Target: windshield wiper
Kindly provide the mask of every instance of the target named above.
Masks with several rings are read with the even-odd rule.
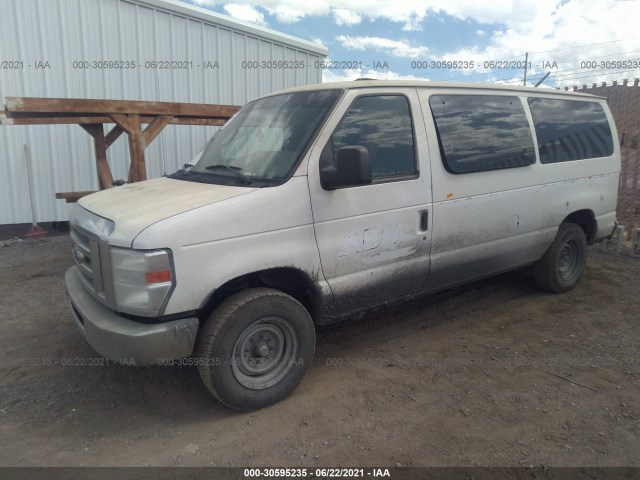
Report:
[[[235,167],[224,164],[217,164],[213,165],[209,165],[204,168],[210,170],[221,169],[225,169],[230,171],[236,175],[237,177],[241,179],[248,185],[252,184],[253,180],[239,171],[240,169],[239,167]]]
[[[185,163],[182,168],[175,172],[169,175],[163,175],[166,176],[174,176],[179,175],[186,176],[189,172],[189,170],[187,170],[195,165],[189,163]]]

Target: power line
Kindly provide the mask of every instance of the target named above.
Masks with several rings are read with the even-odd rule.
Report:
[[[572,81],[588,78],[601,77],[602,77],[614,75],[623,73],[627,73],[631,72],[638,71],[637,69],[633,70],[623,70],[605,73],[574,77],[566,78],[559,80],[563,82]]]
[[[475,73],[467,75],[463,75],[459,77],[465,79],[481,77],[492,75],[497,75],[495,74],[500,72],[515,71],[520,71],[523,69],[495,69],[495,68],[490,71],[486,72]],[[576,62],[581,61],[591,61],[595,59],[606,58],[612,58],[617,57],[623,55],[627,55],[640,52],[640,50],[636,50],[634,51],[626,52],[614,54],[591,57],[587,60],[571,60],[563,62],[555,62],[558,64],[564,64]],[[584,70],[586,70],[582,68],[575,68],[571,69],[559,70],[554,73],[565,73],[574,71],[577,72]],[[544,75],[544,73],[540,74],[535,73],[530,76]],[[614,60],[617,61],[625,61],[623,60]],[[640,62],[640,58],[638,61]]]
[[[610,68],[612,69],[595,71],[591,70],[591,73],[588,73],[588,71],[574,72],[565,73],[560,75],[555,74],[554,77],[557,78],[585,78],[595,76],[608,75],[615,72],[616,68]],[[640,71],[640,68],[630,68],[624,69],[618,70],[616,71],[625,72],[629,72]],[[578,75],[578,77],[575,76]]]
[[[548,53],[565,50],[577,48],[581,48],[600,45],[619,42],[636,39],[640,38],[640,37],[632,37],[628,38],[602,42],[595,43],[591,44],[587,44],[573,47],[566,47],[558,49],[551,50],[538,52],[529,52],[532,54]]]
[[[602,70],[596,71],[589,69],[581,69],[579,70],[573,70],[565,71],[551,72],[551,73],[555,79],[568,78],[574,78],[576,75],[587,74],[579,78],[585,78],[591,76],[609,75],[607,70]],[[640,71],[640,68],[634,68],[630,69],[626,69],[620,70],[627,72]],[[531,76],[534,77],[541,76],[545,74],[535,74]],[[593,73],[588,74],[589,70]],[[616,69],[612,68],[608,70],[614,70]]]
[[[560,51],[575,49],[583,48],[600,45],[614,43],[622,42],[630,40],[639,39],[640,35],[635,37],[629,37],[627,38],[608,41],[589,44],[586,44],[569,47],[565,47],[561,48],[544,51],[533,52],[529,52],[530,56],[531,55],[546,53],[550,53]],[[523,52],[522,54],[514,56],[508,57],[501,57],[497,60],[506,60],[525,57]]]
[[[608,72],[604,71],[592,72],[585,75],[579,75],[589,70],[584,68],[568,68],[554,72],[553,71],[550,80],[557,83],[596,77],[604,77],[621,73],[626,73],[640,70],[640,69],[626,69]],[[489,71],[467,75],[461,74],[452,79],[458,81],[491,76],[486,82],[493,82],[499,79],[506,83],[517,83],[521,82],[521,78],[520,73],[523,69],[493,69]],[[583,45],[539,52],[533,52],[531,55],[566,50],[619,42],[639,38],[638,36],[629,38]],[[638,49],[632,51],[595,56],[582,61],[593,61],[594,59],[607,58],[611,59],[640,52]],[[536,81],[544,76],[545,72],[541,73],[534,73],[530,75],[529,80]],[[519,72],[511,78],[504,79],[504,75],[512,72]],[[572,61],[556,62],[556,64],[566,64],[579,61],[578,59]],[[516,58],[522,58],[520,57],[503,57],[503,59]],[[615,61],[625,61],[625,59],[620,59]]]
[[[578,72],[565,73],[561,75],[552,72],[549,81],[556,84],[560,82],[571,82],[571,81],[597,77],[602,78],[610,77],[612,75],[623,73],[638,72],[640,69],[625,69],[627,70],[607,71],[601,71],[595,72],[585,75],[579,75]],[[503,82],[507,84],[522,84],[522,76],[516,75],[508,78],[495,76],[494,78],[484,80],[480,83],[494,83],[497,81]],[[546,73],[539,74],[535,74],[529,77],[528,78],[528,83],[534,83],[543,78]],[[453,80],[456,81],[460,81],[460,77]]]
[[[603,77],[625,73],[634,72],[639,71],[640,69],[632,69],[630,70],[624,70],[612,71],[604,73],[594,73],[589,75],[579,76],[564,78],[558,78],[552,74],[551,80],[555,83],[560,82],[568,82],[588,78],[599,77]],[[512,84],[521,82],[521,78],[510,78],[512,79],[502,80],[506,83]]]

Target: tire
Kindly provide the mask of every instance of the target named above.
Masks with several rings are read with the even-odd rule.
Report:
[[[578,282],[585,268],[587,248],[586,234],[579,225],[571,223],[562,223],[552,244],[543,257],[534,265],[533,272],[536,285],[543,290],[555,293],[564,293],[572,289]]]
[[[221,403],[235,410],[248,411],[262,408],[286,398],[299,384],[311,363],[315,348],[315,329],[309,313],[296,299],[282,292],[266,288],[253,288],[234,294],[219,305],[208,318],[199,336],[196,346],[197,363],[200,375],[207,388]]]

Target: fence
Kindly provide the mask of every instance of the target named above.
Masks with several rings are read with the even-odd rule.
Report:
[[[622,143],[621,150],[622,163],[619,183],[617,215],[619,223],[625,227],[627,241],[631,238],[633,228],[640,228],[640,162],[638,156],[638,145],[640,134],[640,79],[635,79],[631,85],[626,79],[620,85],[615,80],[610,86],[604,82],[599,85],[594,83],[591,87],[584,85],[580,88],[574,86],[573,91],[606,97],[614,119]]]

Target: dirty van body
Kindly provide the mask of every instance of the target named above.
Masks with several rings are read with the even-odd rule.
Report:
[[[549,292],[564,293],[575,286],[584,270],[587,246],[610,236],[614,228],[620,156],[616,130],[605,99],[581,94],[524,88],[426,82],[359,81],[309,86],[278,92],[247,104],[211,139],[195,163],[167,177],[110,189],[82,198],[72,211],[70,221],[74,263],[64,277],[73,316],[83,335],[98,353],[115,361],[145,365],[179,363],[196,365],[208,390],[225,405],[242,411],[260,408],[283,399],[299,384],[314,357],[315,327],[388,305],[531,264],[536,285]]]

